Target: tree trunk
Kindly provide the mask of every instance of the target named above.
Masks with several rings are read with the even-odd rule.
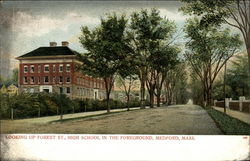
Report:
[[[11,108],[11,120],[15,119],[14,118],[14,110],[15,109]]]
[[[40,117],[41,113],[40,106],[38,109],[38,117]]]
[[[207,91],[208,101],[208,106],[211,106],[212,104],[212,87],[209,87]]]
[[[154,90],[152,89],[148,90],[151,92],[149,92],[150,96],[150,108],[154,108]]]
[[[143,73],[141,81],[141,105],[140,103],[141,109],[145,109],[145,78]]]
[[[205,82],[206,81],[202,82],[203,88],[203,106],[206,107],[207,103],[207,92]]]
[[[106,100],[107,112],[108,113],[110,113],[110,108],[109,103],[110,95],[108,91],[106,91],[106,98],[107,96]]]
[[[110,91],[111,93],[112,85],[113,85],[112,82],[109,81],[112,81],[112,77],[107,77],[109,78],[104,78],[106,93],[106,103],[107,113],[110,113],[109,101],[110,97]]]
[[[126,103],[127,107],[127,111],[131,110],[130,109],[129,103],[130,99],[129,93],[127,96],[127,105]]]
[[[157,94],[157,107],[160,107],[161,96],[160,98],[161,94]]]
[[[141,81],[141,99],[140,103],[141,109],[145,109],[145,79],[143,74]]]
[[[226,113],[226,71],[227,63],[225,63],[224,70],[224,83],[223,87],[224,99],[224,113]]]

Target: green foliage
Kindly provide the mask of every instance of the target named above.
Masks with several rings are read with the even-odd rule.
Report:
[[[151,107],[153,107],[153,102],[154,92],[157,88],[157,97],[159,98],[161,94],[162,85],[166,77],[165,71],[173,68],[177,64],[178,60],[178,54],[181,50],[175,45],[173,45],[173,35],[176,31],[176,26],[174,22],[164,18],[160,16],[160,12],[156,9],[151,9],[149,12],[147,9],[143,9],[139,12],[134,12],[131,16],[131,22],[128,31],[130,40],[130,45],[134,52],[135,63],[137,68],[137,74],[141,82],[141,100],[144,100],[145,92],[145,84],[147,87],[149,92]],[[142,105],[143,108],[143,102]]]
[[[6,87],[12,84],[13,84],[17,85],[18,83],[18,69],[16,68],[12,70],[12,77],[7,79],[6,77],[5,79],[2,77],[0,77],[0,85],[5,85]]]
[[[231,117],[223,113],[212,108],[208,108],[206,109],[209,114],[215,121],[219,126],[222,131],[227,135],[249,135],[250,133],[250,126],[247,124],[237,119]]]
[[[219,101],[224,100],[224,84],[222,80],[218,80],[218,81],[214,83],[213,92],[213,97],[214,99]],[[233,98],[235,100],[240,99],[232,93],[232,90],[230,86],[226,85],[226,98]]]
[[[184,31],[186,32],[186,37],[190,40],[186,45],[187,48],[192,51],[192,53],[195,57],[204,62],[209,61],[212,57],[212,61],[218,61],[222,59],[223,60],[227,59],[231,54],[233,52],[242,45],[239,34],[231,34],[230,30],[228,29],[222,29],[218,27],[214,26],[211,26],[205,29],[200,26],[200,21],[197,17],[193,19],[189,19],[186,24],[185,27]]]
[[[193,14],[201,17],[201,24],[203,27],[207,27],[212,25],[220,25],[225,22],[225,18],[227,18],[231,16],[231,13],[229,12],[233,12],[233,14],[236,10],[231,6],[236,5],[236,0],[215,0],[211,1],[203,0],[182,0],[182,1],[187,3],[188,4],[179,9],[181,10],[186,14]]]
[[[160,15],[159,10],[153,9],[149,12],[145,9],[146,10],[141,10],[140,12],[136,12],[131,15],[131,22],[129,30],[130,34],[130,38],[133,40],[131,42],[132,50],[133,48],[136,55],[137,60],[137,64],[139,67],[142,66],[154,65],[154,63],[152,63],[152,60],[158,60],[157,59],[166,58],[161,56],[171,52],[171,50],[175,50],[177,48],[168,48],[168,44],[171,40],[172,37],[176,30],[176,26],[174,22],[167,19],[162,18]],[[161,60],[161,63],[163,66],[164,62],[163,64]],[[166,64],[168,61],[164,63]],[[158,55],[161,54],[160,56]]]
[[[250,91],[247,90],[250,88],[250,84],[248,82],[248,70],[247,66],[248,62],[247,59],[247,55],[248,54],[244,53],[241,55],[237,55],[235,60],[233,61],[232,62],[232,66],[228,69],[226,79],[226,84],[231,87],[233,96],[235,97],[244,96],[249,96],[250,92]]]
[[[186,38],[188,38],[188,42],[186,44],[187,50],[185,56],[189,63],[192,69],[196,76],[200,79],[203,90],[203,101],[211,105],[212,101],[212,94],[213,84],[217,76],[221,69],[227,61],[230,58],[238,51],[242,43],[238,34],[231,34],[230,29],[223,29],[217,26],[210,26],[205,28],[200,25],[200,21],[196,16],[196,18],[188,20],[184,30],[186,33]]]
[[[175,71],[176,75],[175,80],[175,87],[174,91],[176,98],[176,104],[186,104],[188,100],[189,96],[189,93],[187,89],[188,89],[187,78],[188,80],[188,74],[186,70],[186,64],[184,63],[180,63],[180,64],[176,66]]]
[[[226,74],[226,83],[225,81],[226,87],[226,98],[232,98],[236,100],[239,99],[240,96],[248,96],[248,89],[250,85],[249,85],[248,81],[248,77],[247,60],[247,55],[244,51],[244,53],[237,55],[235,57],[231,62],[230,60]],[[224,98],[223,88],[224,84],[224,78],[221,77],[215,82],[214,87],[214,94],[213,92],[214,99],[221,100],[225,99]]]
[[[199,105],[203,105],[203,93],[202,84],[200,80],[193,77],[192,76],[191,81],[189,85],[191,90],[191,96],[194,104]]]
[[[227,24],[235,28],[242,33],[243,38],[245,43],[246,50],[248,55],[248,64],[246,67],[248,66],[248,84],[250,84],[250,39],[249,35],[250,27],[250,1],[248,0],[215,0],[211,1],[205,0],[181,0],[187,4],[179,10],[181,10],[185,13],[188,14],[193,14],[200,17],[200,19],[201,19],[199,23],[200,27],[204,28],[208,28],[212,26],[219,26],[222,24]],[[248,87],[247,91],[250,91],[250,87]],[[250,97],[250,95],[248,92],[248,97]]]
[[[97,27],[91,31],[85,26],[81,28],[82,34],[80,38],[79,38],[82,45],[88,52],[81,55],[79,55],[79,59],[84,63],[80,69],[84,72],[92,76],[96,77],[105,78],[113,76],[117,71],[117,69],[121,68],[121,64],[119,60],[124,59],[124,54],[122,53],[127,53],[129,48],[125,44],[125,38],[124,34],[127,21],[124,15],[119,18],[115,15],[109,15],[106,19],[102,18],[101,21],[101,25]]]
[[[118,18],[116,14],[113,14],[101,19],[101,25],[97,27],[91,31],[86,26],[81,28],[82,34],[79,39],[82,45],[88,52],[78,56],[79,60],[83,62],[83,65],[80,66],[79,69],[90,76],[102,78],[104,80],[107,99],[107,111],[110,112],[109,102],[109,98],[112,88],[114,84],[114,76],[118,71],[118,69],[124,68],[122,61],[128,58],[126,54],[130,52],[130,49],[126,42],[125,34],[125,30],[127,22],[127,20],[124,15]]]

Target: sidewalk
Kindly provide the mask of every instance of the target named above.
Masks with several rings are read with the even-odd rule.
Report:
[[[22,122],[37,123],[47,123],[53,121],[55,121],[60,119],[60,115],[55,115],[57,116],[48,116],[36,118],[21,119],[13,120],[13,121],[18,122]],[[65,114],[63,115],[63,119],[65,119],[81,117],[94,115],[103,114],[107,112],[107,110],[100,110],[102,111],[97,111],[85,112],[70,114]],[[112,109],[111,112],[116,112],[125,111],[128,109],[126,108],[122,109]],[[139,107],[134,107],[130,108],[130,110],[133,110],[141,108]],[[12,121],[12,120],[6,120],[8,121]],[[7,121],[5,120],[0,120],[3,121]]]
[[[227,108],[226,110],[226,114],[230,116],[238,119],[248,124],[250,124],[250,114],[245,113],[233,110],[231,110]],[[219,111],[224,112],[224,108],[218,107],[213,106],[213,108]]]

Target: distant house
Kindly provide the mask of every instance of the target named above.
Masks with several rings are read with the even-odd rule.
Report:
[[[0,88],[1,93],[4,94],[8,94],[13,95],[18,93],[18,89],[17,85],[12,84],[6,87],[5,85],[1,85]]]
[[[7,93],[7,89],[5,85],[2,85],[0,86],[1,90],[0,88],[1,93],[6,94]]]
[[[18,87],[16,85],[12,84],[8,86],[7,91],[10,95],[13,95],[18,94]]]
[[[19,62],[19,88],[20,92],[26,91],[31,93],[38,92],[50,92],[63,93],[67,95],[71,98],[82,98],[105,99],[105,88],[103,79],[94,78],[77,71],[75,66],[83,64],[77,60],[77,53],[69,48],[69,42],[63,41],[61,46],[57,46],[57,42],[50,42],[50,47],[40,47],[30,52],[16,58]]]

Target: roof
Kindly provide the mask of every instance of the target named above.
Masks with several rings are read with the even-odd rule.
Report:
[[[22,58],[30,57],[43,56],[70,56],[77,55],[77,52],[70,49],[69,47],[65,46],[58,46],[54,47],[40,47],[30,52],[18,57],[17,59]]]

